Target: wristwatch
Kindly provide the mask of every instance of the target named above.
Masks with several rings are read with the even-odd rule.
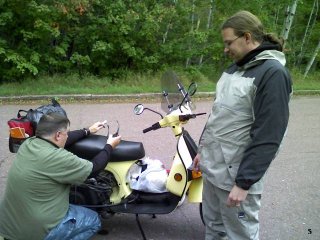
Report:
[[[91,135],[90,134],[90,130],[87,128],[83,128],[84,132],[85,132],[85,136]]]

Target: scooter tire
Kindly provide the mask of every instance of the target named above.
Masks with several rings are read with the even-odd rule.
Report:
[[[178,207],[182,206],[186,198],[186,194],[184,194],[179,202],[177,206]]]
[[[204,222],[203,214],[202,203],[199,204],[199,209],[200,215],[203,225],[205,225],[205,220]]]

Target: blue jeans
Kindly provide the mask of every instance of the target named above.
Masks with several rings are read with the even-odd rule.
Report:
[[[74,240],[72,239],[81,240],[86,240],[93,236],[96,232],[100,230],[101,226],[101,223],[97,213],[87,208],[70,204],[68,212],[59,224],[49,232],[45,239],[46,240],[58,240],[62,239],[67,240]]]

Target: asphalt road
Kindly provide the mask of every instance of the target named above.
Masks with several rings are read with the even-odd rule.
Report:
[[[288,133],[279,154],[272,164],[267,174],[260,215],[261,228],[260,235],[260,240],[289,240],[320,239],[320,192],[319,188],[320,176],[319,172],[320,164],[320,97],[294,97],[291,102],[291,114]],[[175,150],[175,140],[170,129],[162,129],[145,134],[141,131],[159,120],[159,116],[150,112],[145,112],[139,116],[135,116],[132,111],[136,103],[108,104],[101,104],[82,103],[80,104],[62,104],[71,120],[71,130],[88,126],[96,121],[107,119],[111,125],[111,129],[116,129],[116,119],[120,124],[120,133],[123,139],[143,142],[146,150],[146,156],[163,161],[168,169]],[[186,202],[183,205],[170,214],[164,215],[159,215],[154,219],[148,215],[139,217],[148,239],[159,240],[165,239],[182,240],[204,239],[204,228],[201,222],[199,212],[199,205]],[[0,149],[1,153],[0,160],[0,198],[3,194],[8,170],[14,158],[14,154],[10,153],[8,147],[8,131],[7,120],[15,116],[19,109],[35,108],[40,105],[0,105]],[[142,239],[134,215],[121,214],[115,216],[104,222],[104,226],[110,233],[106,235],[93,237],[95,240],[110,239],[115,240],[122,239],[129,240]],[[197,141],[207,117],[203,116],[189,122],[185,127]],[[211,101],[199,101],[195,112],[210,112]],[[159,103],[145,103],[145,105],[155,110],[161,111]],[[102,130],[100,134],[106,134],[106,130]]]

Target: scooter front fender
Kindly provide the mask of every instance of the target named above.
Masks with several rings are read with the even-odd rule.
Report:
[[[200,203],[202,202],[202,198],[203,182],[203,178],[201,177],[196,179],[195,179],[191,182],[188,193],[188,201],[192,203]]]

